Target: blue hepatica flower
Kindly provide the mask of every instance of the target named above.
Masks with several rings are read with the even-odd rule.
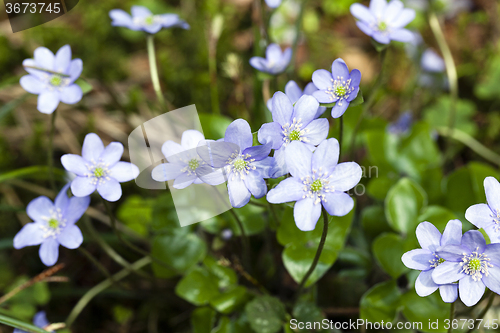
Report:
[[[271,8],[276,8],[281,4],[282,0],[265,0],[266,4]]]
[[[444,60],[434,51],[432,49],[428,49],[423,52],[421,59],[421,66],[424,71],[434,73],[440,73],[444,72],[446,68]]]
[[[467,220],[477,227],[485,230],[492,243],[500,243],[500,183],[493,177],[487,177],[484,181],[484,186],[487,200],[487,204],[477,204],[468,208],[465,214]]]
[[[485,287],[498,294],[500,293],[500,244],[489,244],[487,245],[483,235],[478,230],[470,230],[463,235],[461,245],[446,245],[437,249],[436,254],[445,261],[435,268],[432,274],[432,280],[439,285],[452,283],[458,281],[458,286],[460,298],[466,306],[473,306],[481,299],[485,291]]]
[[[294,80],[290,80],[285,87],[285,94],[294,105],[303,95],[311,95],[319,89],[312,82],[308,83],[303,91]],[[326,111],[326,107],[319,106],[315,118],[319,117],[322,114]],[[267,102],[268,109],[272,112],[273,98],[270,98]]]
[[[224,140],[217,142],[212,142],[207,146],[202,146],[198,148],[198,153],[207,164],[217,169],[222,168],[227,178],[229,199],[232,206],[238,208],[245,206],[249,201],[252,195],[256,198],[261,198],[267,193],[267,185],[263,178],[270,178],[270,173],[274,166],[274,158],[269,156],[271,149],[271,143],[259,146],[253,146],[253,137],[249,124],[244,119],[237,119],[230,124],[226,130]],[[221,183],[225,180],[210,182],[211,175],[206,179],[202,176],[202,180],[212,185],[216,185]]]
[[[350,103],[357,97],[359,90],[359,86],[361,78],[361,74],[359,70],[353,69],[349,74],[349,70],[346,64],[342,59],[338,58],[332,64],[332,69],[331,74],[328,70],[320,69],[315,71],[312,76],[312,80],[318,91],[313,92],[313,96],[321,103],[327,104],[336,103],[331,112],[332,118],[338,118],[344,114]]]
[[[274,75],[282,73],[290,63],[292,55],[292,50],[290,47],[282,51],[279,45],[273,43],[268,46],[266,50],[266,58],[258,57],[252,57],[250,60],[250,65],[259,71]]]
[[[286,150],[286,162],[291,176],[280,182],[277,187],[271,189],[267,195],[268,202],[276,204],[296,201],[294,208],[294,217],[297,227],[303,231],[309,231],[314,229],[321,214],[322,205],[330,215],[343,216],[349,213],[354,205],[353,199],[343,191],[348,191],[358,184],[362,176],[362,169],[357,163],[353,162],[338,163],[339,153],[339,144],[336,139],[332,138],[322,142],[316,149],[314,153],[304,145],[293,141]]]
[[[98,193],[107,201],[116,201],[121,197],[122,193],[120,183],[129,181],[136,178],[139,174],[139,168],[131,163],[120,161],[124,149],[122,144],[118,142],[112,142],[105,148],[101,139],[94,133],[90,133],[85,137],[82,149],[82,156],[71,154],[66,154],[61,157],[61,162],[65,169],[76,174],[76,178],[72,181],[71,186],[72,193],[78,197],[84,197],[89,195],[97,189]]]
[[[327,119],[316,119],[319,106],[318,102],[314,97],[305,95],[299,98],[297,102],[293,105],[291,100],[283,92],[276,92],[272,99],[272,112],[273,122],[262,125],[258,132],[258,139],[261,144],[272,142],[272,147],[275,151],[273,156],[276,160],[276,166],[272,173],[272,177],[279,177],[285,175],[288,171],[284,153],[291,142],[298,142],[306,147],[311,151],[328,136],[329,124]]]
[[[358,3],[352,4],[350,8],[351,14],[359,20],[355,24],[366,34],[371,37],[377,42],[383,44],[389,44],[391,40],[403,42],[410,42],[414,35],[408,30],[403,28],[415,18],[415,12],[413,9],[405,8],[402,2],[398,0],[392,0],[388,4],[386,0],[371,0],[368,8]]]
[[[71,59],[72,55],[70,45],[65,45],[59,49],[55,55],[51,51],[44,47],[37,48],[34,53],[34,59],[27,59],[22,62],[25,69],[29,74],[21,77],[20,84],[27,92],[38,95],[37,109],[41,112],[46,114],[50,114],[54,112],[60,102],[68,104],[74,104],[81,100],[82,96],[82,90],[75,82],[82,72],[83,64],[81,59]]]
[[[33,319],[33,324],[38,327],[43,329],[44,328],[50,325],[50,324],[46,317],[46,313],[43,311],[39,311],[41,312],[36,313]],[[15,333],[28,333],[28,332],[18,329],[16,329],[12,332]],[[53,333],[55,333],[55,331],[50,331]]]
[[[389,133],[391,133],[397,135],[403,135],[407,133],[410,129],[413,122],[413,117],[411,111],[407,111],[400,115],[400,116],[397,120],[389,125],[387,129]]]
[[[445,260],[436,254],[437,249],[446,245],[460,245],[462,236],[462,223],[458,220],[451,220],[448,223],[442,235],[436,227],[428,222],[423,222],[419,224],[416,230],[416,235],[422,249],[416,249],[405,253],[402,257],[403,264],[411,269],[419,270],[421,271],[415,283],[415,290],[419,296],[424,297],[433,293],[439,288],[442,299],[448,303],[454,302],[458,298],[457,283],[449,283],[439,285],[433,281],[432,276],[434,269],[444,262]]]
[[[142,30],[151,34],[155,34],[163,28],[179,27],[184,29],[188,29],[191,27],[176,14],[168,14],[154,15],[148,8],[141,6],[132,6],[131,9],[132,16],[123,10],[119,9],[114,9],[109,12],[109,15],[112,20],[112,25],[115,26],[126,27],[132,30]]]
[[[26,210],[28,215],[34,222],[26,224],[16,235],[13,242],[14,248],[19,249],[29,246],[41,245],[39,252],[41,260],[46,266],[53,266],[57,261],[59,253],[59,244],[70,249],[76,249],[81,245],[83,238],[81,231],[75,224],[82,216],[90,204],[90,197],[74,197],[68,198],[66,192],[69,187],[69,183],[60,192],[53,203],[50,199],[44,196],[39,197],[31,201],[28,205]]]
[[[174,180],[173,188],[182,189],[192,184],[200,184],[204,182],[199,177],[199,173],[206,164],[198,154],[196,149],[199,143],[205,141],[203,134],[196,130],[188,130],[182,133],[181,144],[169,140],[162,145],[162,152],[169,163],[162,164],[155,167],[152,172],[152,178],[157,181],[165,181]]]

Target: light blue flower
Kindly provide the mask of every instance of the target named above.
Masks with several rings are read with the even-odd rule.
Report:
[[[81,74],[83,65],[81,59],[72,59],[71,49],[69,45],[65,45],[59,49],[55,55],[51,51],[44,47],[37,48],[34,53],[34,59],[27,59],[22,62],[25,69],[29,74],[21,77],[20,84],[27,92],[38,95],[37,109],[41,112],[47,114],[54,113],[60,101],[66,104],[74,104],[81,100],[82,96],[82,90],[75,82]]]
[[[361,78],[360,70],[354,69],[350,72],[346,64],[342,59],[338,58],[332,64],[332,72],[322,69],[316,70],[311,77],[314,85],[319,89],[311,94],[319,101],[317,102],[325,104],[336,103],[332,108],[331,114],[333,118],[338,118],[342,116],[347,109],[350,103],[357,97],[359,90],[359,86]]]
[[[464,234],[460,245],[446,245],[437,249],[436,255],[445,260],[436,267],[432,273],[432,280],[438,284],[448,284],[458,281],[458,286],[460,298],[466,306],[473,306],[479,302],[485,291],[485,287],[500,295],[500,244],[498,243],[487,245],[483,235],[477,230],[470,230]]]
[[[266,4],[271,8],[276,8],[281,4],[282,0],[265,0]]]
[[[487,202],[487,204],[477,204],[470,207],[466,210],[465,217],[466,219],[478,228],[484,229],[492,243],[500,243],[500,183],[493,177],[488,177],[484,179],[484,186]]]
[[[131,163],[119,161],[124,151],[123,144],[116,142],[112,142],[105,148],[101,139],[94,133],[90,133],[85,137],[82,149],[82,156],[71,154],[66,154],[61,157],[61,163],[65,169],[76,174],[76,178],[72,181],[71,186],[72,193],[78,197],[84,197],[89,195],[97,189],[98,193],[107,201],[117,201],[122,196],[121,182],[126,182],[135,179],[139,175],[139,171],[138,167]]]
[[[350,8],[351,14],[359,20],[355,24],[366,34],[371,37],[377,42],[383,44],[389,44],[391,40],[403,42],[410,42],[414,35],[408,30],[403,28],[415,18],[415,12],[413,9],[405,8],[402,2],[398,0],[393,0],[387,3],[387,0],[371,0],[369,8],[358,3],[352,4]]]
[[[390,124],[389,125],[387,129],[389,133],[391,133],[397,135],[403,135],[407,133],[410,129],[413,122],[413,117],[411,111],[407,111],[400,115],[400,116],[396,121]]]
[[[282,73],[290,63],[292,55],[292,49],[288,48],[282,51],[279,45],[273,43],[268,46],[266,50],[266,58],[258,57],[252,57],[250,60],[250,65],[259,71],[274,75]]]
[[[142,30],[151,34],[155,34],[163,28],[179,27],[185,29],[190,29],[189,25],[176,14],[168,14],[154,15],[148,8],[141,6],[132,6],[131,10],[132,16],[123,10],[119,9],[114,9],[109,12],[109,15],[112,20],[112,25],[117,26],[126,27],[132,30]]]
[[[39,311],[41,312],[36,313],[33,319],[33,324],[38,327],[43,329],[44,328],[50,325],[50,324],[46,317],[46,313],[43,311]],[[18,329],[16,329],[12,332],[15,333],[28,333],[28,332]],[[51,331],[51,333],[55,333],[55,331]]]
[[[312,82],[308,83],[303,91],[294,80],[290,80],[285,87],[285,94],[294,105],[303,95],[311,95],[319,89]],[[316,118],[325,112],[327,108],[325,107],[319,106],[315,118]],[[267,102],[268,109],[272,112],[273,97],[271,97]]]
[[[424,71],[434,73],[441,73],[445,71],[446,69],[445,63],[443,59],[434,51],[431,49],[426,49],[423,53],[421,59],[421,66]]]
[[[198,177],[200,170],[204,170],[203,166],[206,164],[199,156],[196,149],[199,143],[205,141],[203,134],[196,130],[187,130],[183,132],[180,144],[170,140],[164,143],[161,150],[169,163],[160,164],[153,169],[152,174],[152,178],[157,181],[165,181],[174,180],[173,188],[182,189],[192,184],[200,184],[204,182]]]
[[[208,142],[208,145],[198,147],[197,152],[207,164],[216,169],[222,169],[221,177],[216,177],[218,173],[207,174],[207,177],[201,176],[201,179],[208,184],[215,185],[222,183],[227,178],[228,193],[231,205],[236,208],[244,207],[249,201],[252,195],[256,198],[261,198],[267,193],[267,185],[263,178],[270,178],[270,173],[274,166],[274,158],[269,156],[271,149],[271,143],[258,146],[253,146],[253,136],[248,122],[242,119],[237,119],[228,126],[225,133],[224,141],[213,142]]]
[[[419,296],[424,297],[433,293],[439,288],[441,296],[444,302],[451,303],[457,299],[458,295],[458,284],[454,283],[443,284],[439,285],[433,281],[432,276],[434,269],[445,261],[435,253],[441,247],[447,245],[460,245],[462,236],[462,223],[458,220],[451,220],[448,223],[442,235],[436,227],[428,222],[423,222],[418,225],[416,231],[416,235],[422,249],[417,249],[406,252],[402,257],[402,262],[409,268],[421,271],[415,283],[415,290]]]
[[[53,203],[50,199],[44,196],[39,197],[31,201],[28,205],[26,210],[28,215],[34,222],[26,224],[16,235],[13,242],[14,248],[19,249],[29,246],[41,245],[39,250],[40,260],[47,266],[53,266],[57,261],[59,253],[59,244],[70,249],[76,249],[81,245],[83,238],[81,231],[75,224],[82,216],[90,204],[90,197],[74,197],[68,198],[66,192],[69,187],[69,183],[60,192]]]
[[[338,164],[339,152],[339,144],[336,139],[332,138],[322,142],[316,149],[314,153],[304,145],[293,141],[288,147],[286,153],[286,163],[292,177],[287,178],[279,183],[277,187],[271,189],[267,195],[267,201],[276,204],[295,201],[294,210],[294,219],[298,228],[303,231],[309,231],[314,229],[322,211],[322,205],[331,216],[343,216],[349,213],[355,204],[353,200],[346,192],[358,184],[362,176],[362,169],[357,163],[347,162]]]
[[[291,142],[298,142],[306,147],[311,151],[328,136],[329,124],[327,118],[317,119],[318,115],[319,102],[313,97],[305,95],[301,96],[293,105],[291,100],[283,92],[276,92],[272,99],[272,112],[273,122],[262,125],[258,132],[258,140],[261,144],[272,143],[272,147],[276,161],[276,166],[272,173],[273,178],[279,177],[285,175],[288,171],[285,156],[285,152]]]

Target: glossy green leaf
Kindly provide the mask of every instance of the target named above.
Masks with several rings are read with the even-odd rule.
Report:
[[[280,331],[285,319],[285,307],[278,299],[270,296],[259,296],[247,304],[245,308],[245,312],[248,318],[250,325],[255,332],[264,333],[275,333]]]
[[[368,206],[362,210],[361,217],[362,225],[366,235],[373,238],[377,236],[383,232],[391,231],[391,227],[388,225],[383,206]]]
[[[226,116],[218,115],[213,114],[199,113],[200,122],[202,126],[203,132],[206,139],[210,139],[217,140],[224,137],[226,128],[231,124],[232,120]]]
[[[405,234],[413,231],[418,223],[417,218],[421,212],[421,211],[427,204],[427,196],[423,189],[415,182],[408,178],[403,178],[391,188],[385,201],[385,212],[389,225],[395,230]]]
[[[434,104],[424,109],[424,120],[430,124],[433,128],[443,127],[447,127],[449,123],[450,112],[451,108],[451,97],[448,95],[442,95]],[[455,118],[454,127],[472,136],[475,136],[477,132],[477,126],[471,118],[475,112],[475,106],[473,102],[467,100],[459,99],[456,104],[455,111]]]
[[[84,95],[88,93],[93,90],[93,88],[91,84],[86,80],[85,80],[82,78],[78,78],[74,83],[78,85],[81,89],[83,94]]]
[[[422,328],[418,331],[427,332],[445,332],[448,331],[444,328],[445,320],[449,318],[450,310],[450,305],[442,301],[438,291],[426,297],[419,297],[414,290],[410,290],[401,297],[401,302],[403,315],[411,322],[423,322]],[[431,329],[429,326],[429,322],[433,323],[438,321],[437,329]]]
[[[206,245],[196,234],[190,233],[187,234],[179,231],[170,234],[160,235],[154,238],[151,252],[153,256],[163,261],[179,272],[184,272],[203,259],[207,253]],[[157,263],[153,262],[152,266],[156,276],[161,277],[171,277],[171,270]]]
[[[457,218],[455,214],[451,211],[443,207],[439,206],[428,206],[423,210],[422,214],[418,218],[418,222],[422,222],[426,221],[431,223],[442,232],[443,232],[446,225],[449,221]]]
[[[235,286],[224,292],[210,300],[210,305],[219,312],[224,314],[228,314],[233,312],[240,306],[248,301],[250,298],[246,288],[242,286]]]
[[[121,204],[117,212],[118,219],[140,235],[145,236],[148,234],[148,227],[151,222],[154,200],[150,199],[143,198],[137,195],[131,195]]]
[[[392,233],[386,233],[377,237],[373,243],[373,253],[379,264],[392,278],[397,278],[409,269],[402,263],[401,258],[404,253],[417,247],[417,244],[412,240],[407,240],[396,234]]]
[[[217,277],[219,281],[218,284],[220,289],[224,289],[234,285],[237,283],[237,277],[236,273],[232,268],[223,266],[218,263],[212,256],[206,256],[204,260],[203,259],[203,264],[207,267],[209,271]]]
[[[375,322],[379,322],[383,321],[388,322],[392,322],[396,317],[398,309],[399,301],[401,294],[394,280],[383,282],[376,285],[367,291],[362,297],[360,303],[360,317],[366,321]]]
[[[218,287],[218,283],[217,278],[206,269],[201,267],[196,267],[182,278],[176,287],[175,291],[178,296],[195,305],[199,306],[208,304],[210,300],[216,297],[220,294]]]
[[[211,331],[215,321],[216,311],[206,305],[205,307],[200,307],[194,310],[191,315],[191,325],[193,333],[211,333]]]

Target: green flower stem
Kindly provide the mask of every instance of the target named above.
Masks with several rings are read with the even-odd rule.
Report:
[[[36,326],[14,319],[4,315],[0,314],[0,323],[1,323],[10,327],[16,328],[30,333],[48,333],[44,329],[36,327]]]
[[[162,108],[165,107],[165,101],[161,89],[157,65],[156,58],[154,43],[154,35],[147,35],[147,46],[150,69],[152,83],[159,103],[160,103]]]
[[[295,23],[295,38],[293,42],[292,49],[293,50],[291,63],[294,68],[295,66],[295,61],[297,54],[298,42],[300,38],[300,34],[302,25],[305,8],[308,1],[309,0],[303,0],[300,5],[300,10],[297,19]]]
[[[208,61],[210,81],[211,100],[212,108],[212,113],[216,114],[220,114],[220,107],[218,90],[217,79],[217,63],[216,58],[218,38],[213,38],[209,32],[208,37]]]
[[[455,313],[455,303],[457,302],[452,302],[450,308],[450,317],[449,315],[450,325],[448,331],[448,333],[451,333],[453,330],[452,325],[453,327],[452,323],[454,319]]]
[[[339,162],[341,162],[342,145],[343,141],[343,133],[344,129],[343,118],[343,114],[339,119],[339,155]]]
[[[325,208],[322,206],[323,222],[324,224],[321,238],[316,254],[314,258],[311,266],[301,281],[297,290],[295,298],[296,302],[299,298],[301,293],[308,279],[314,271],[318,263],[325,244],[327,233],[328,235],[328,225],[329,223],[328,218],[328,214]]]
[[[232,208],[228,210],[233,216],[239,228],[241,234],[243,246],[243,258],[244,266],[248,269],[249,269],[251,261],[250,260],[250,245],[249,240],[244,229],[242,221],[240,219],[234,210]]]
[[[370,95],[364,104],[362,112],[358,120],[352,133],[350,145],[350,155],[349,160],[353,159],[355,144],[356,135],[360,127],[363,120],[366,116],[370,108],[375,100],[378,91],[382,85],[384,73],[385,65],[385,61],[388,48],[389,47],[385,47],[380,53],[380,57],[381,69],[379,73],[375,83],[371,91]]]
[[[490,294],[487,305],[486,306],[479,315],[475,318],[474,323],[476,323],[479,321],[477,320],[483,319],[486,314],[492,305],[495,297],[496,295],[495,293],[490,291]],[[468,330],[467,333],[471,333],[477,329],[478,330],[479,330],[479,326]]]
[[[71,326],[81,312],[92,299],[97,295],[108,288],[113,284],[113,281],[120,281],[131,273],[131,271],[137,271],[147,265],[151,264],[151,259],[149,256],[141,259],[137,261],[130,266],[131,270],[128,269],[124,269],[112,276],[112,279],[107,279],[103,281],[88,291],[78,302],[72,310],[66,321],[67,328]],[[38,332],[46,332],[44,331],[35,331]]]
[[[0,183],[3,182],[31,175],[43,173],[49,173],[49,166],[31,166],[27,167],[0,174]],[[62,169],[54,168],[54,172],[60,178],[64,177],[65,173]]]
[[[94,257],[91,253],[81,246],[78,249],[82,254],[104,274],[108,279],[112,279],[112,277],[108,270]]]
[[[53,161],[53,143],[55,128],[55,121],[57,113],[57,109],[51,114],[50,130],[48,148],[48,157],[47,155],[48,160],[49,178],[50,184],[53,191],[56,191],[56,187],[54,178]]]
[[[451,102],[450,109],[450,114],[448,122],[448,130],[450,134],[455,126],[456,110],[456,106],[458,98],[458,76],[456,66],[452,55],[449,47],[447,43],[440,24],[438,19],[435,13],[432,10],[429,14],[429,24],[438,44],[440,50],[443,56],[444,61],[446,66],[446,70],[447,76],[449,82]],[[449,144],[448,147],[449,150]]]
[[[110,206],[108,201],[102,199],[105,206],[111,222],[112,227],[120,241],[125,245],[134,251],[144,256],[150,257],[154,262],[170,270],[178,271],[170,265],[159,259],[153,256],[146,251],[135,245],[122,236],[121,232],[118,229],[116,225],[116,220]]]
[[[140,271],[133,271],[129,262],[122,257],[110,246],[102,239],[98,233],[93,227],[88,217],[84,218],[85,225],[88,231],[98,244],[104,251],[107,255],[117,263],[126,269],[142,277],[150,279],[152,278],[147,273]]]
[[[438,127],[436,129],[440,135],[448,137],[458,141],[462,143],[479,155],[490,162],[500,166],[500,155],[489,149],[471,136],[464,132],[458,129],[451,129],[451,131],[446,127]]]

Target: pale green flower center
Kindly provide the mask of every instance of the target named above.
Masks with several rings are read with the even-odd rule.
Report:
[[[323,183],[322,183],[321,179],[317,179],[313,181],[310,186],[310,190],[313,192],[317,192],[321,191],[323,187]]]
[[[105,174],[105,170],[103,169],[104,168],[98,167],[94,169],[94,176],[98,178],[103,177]]]
[[[150,16],[146,18],[145,21],[146,24],[149,25],[153,24],[154,20],[154,17],[152,16]]]
[[[479,270],[481,267],[481,260],[474,258],[475,259],[471,259],[468,263],[468,266],[469,270],[474,272]]]
[[[289,137],[290,141],[296,141],[300,140],[301,134],[300,136],[300,131],[296,130],[293,130],[289,133]]]
[[[238,171],[244,171],[247,166],[247,162],[240,158],[238,159],[236,159],[233,163],[234,168]]]
[[[61,77],[57,75],[55,75],[50,78],[50,84],[53,86],[59,86],[61,85],[63,81]]]
[[[380,22],[378,26],[378,27],[380,31],[384,31],[387,30],[388,27],[386,23],[384,22]]]
[[[340,86],[337,86],[335,90],[335,94],[339,97],[341,97],[345,95],[347,91],[346,87],[342,85],[338,85]]]
[[[53,229],[57,229],[59,226],[59,221],[57,219],[51,218],[47,223],[49,228]]]
[[[200,165],[198,160],[196,159],[192,159],[188,162],[188,166],[192,171],[196,170],[199,166]]]

